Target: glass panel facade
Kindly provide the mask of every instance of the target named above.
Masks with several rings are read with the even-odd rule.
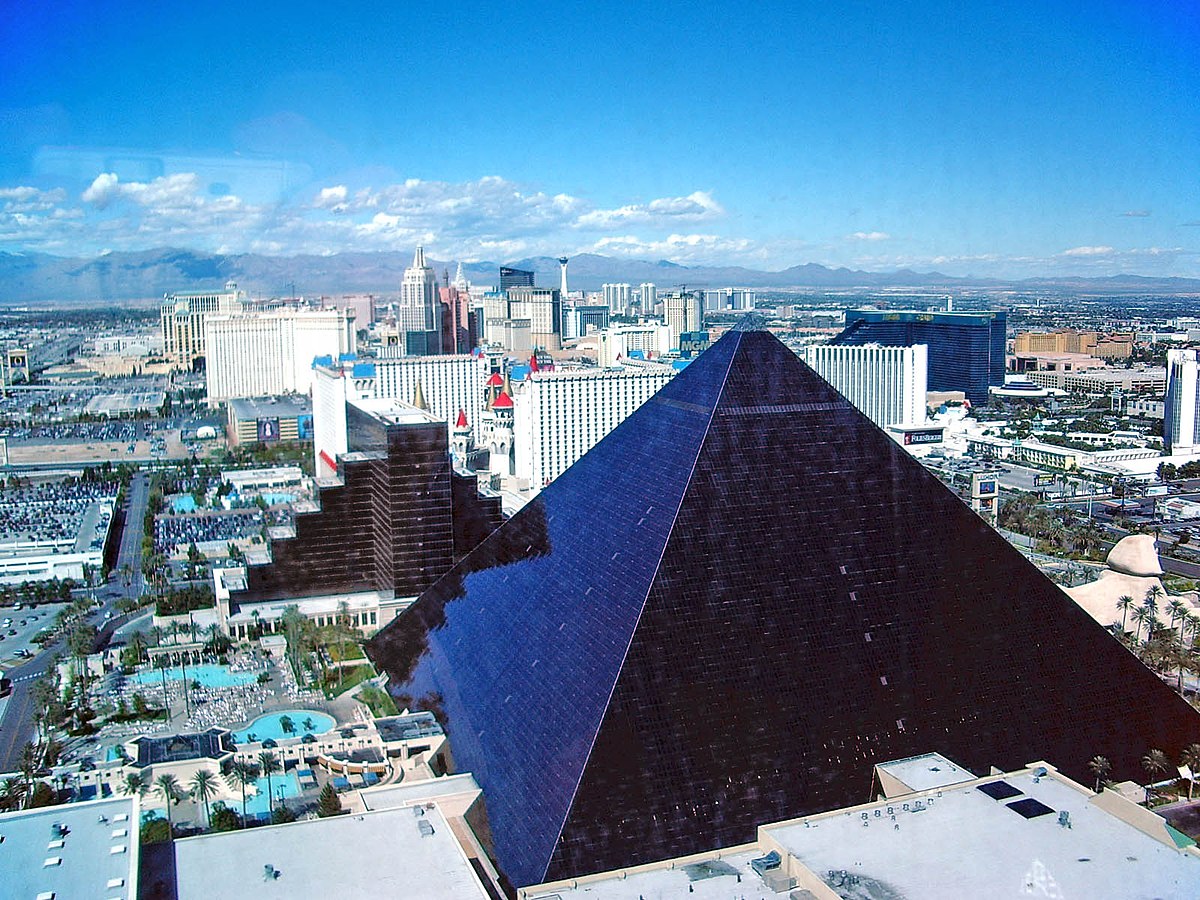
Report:
[[[928,345],[928,388],[933,391],[962,390],[973,404],[987,404],[989,397],[989,385],[1003,385],[1006,368],[1006,313],[1002,311],[983,313],[928,313],[846,310],[846,329],[832,340],[832,344],[861,345],[876,343],[885,346]]]
[[[758,824],[865,801],[876,762],[938,750],[979,773],[1045,759],[1085,781],[1089,757],[1107,755],[1116,778],[1141,777],[1140,756],[1151,746],[1174,755],[1199,732],[1200,716],[946,489],[769,334],[729,333],[454,569],[376,639],[370,653],[388,672],[400,703],[435,710],[447,726],[456,770],[473,771],[483,787],[496,862],[515,886],[599,871],[750,841]]]

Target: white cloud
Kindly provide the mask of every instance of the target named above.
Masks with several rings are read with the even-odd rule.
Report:
[[[663,239],[644,239],[631,235],[601,237],[588,249],[595,253],[653,259],[666,258],[673,261],[697,263],[729,263],[738,258],[761,258],[766,252],[752,240],[739,238],[728,238],[711,234],[672,234]]]
[[[27,214],[52,211],[67,198],[66,192],[60,188],[47,191],[28,186],[19,186],[11,188],[0,188],[0,213]]]
[[[1066,257],[1091,257],[1111,255],[1115,253],[1115,249],[1110,246],[1081,246],[1062,251],[1059,255]]]
[[[846,236],[846,240],[857,241],[876,242],[889,240],[892,236],[888,233],[880,231],[872,231],[868,232],[858,231]]]
[[[1148,209],[1135,209],[1123,212],[1119,215],[1122,217],[1141,218],[1148,217],[1152,214]]]
[[[645,204],[632,204],[613,209],[598,209],[580,215],[575,224],[582,228],[593,228],[602,229],[616,226],[637,224],[652,225],[683,221],[691,222],[708,221],[725,216],[725,209],[715,200],[710,192],[696,191],[684,197],[671,197],[655,199]]]
[[[314,203],[315,208],[326,209],[335,212],[343,212],[347,210],[346,202],[349,191],[345,185],[337,185],[321,189]]]

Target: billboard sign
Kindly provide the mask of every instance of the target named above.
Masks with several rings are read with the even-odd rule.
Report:
[[[7,356],[8,360],[8,365],[10,369],[24,371],[28,369],[28,355],[26,350],[20,349],[10,349]]]
[[[680,355],[684,358],[690,358],[703,352],[711,346],[711,340],[708,331],[700,331],[698,332],[685,332],[680,334],[679,343]]]
[[[943,443],[943,433],[942,429],[928,429],[928,430],[906,431],[903,436],[903,445],[913,445],[939,443]]]
[[[313,418],[312,414],[306,414],[297,416],[297,426],[298,438],[301,440],[312,440],[314,435]]]
[[[266,443],[278,441],[280,436],[280,431],[279,420],[276,416],[272,418],[259,418],[257,421],[257,440],[261,443]]]
[[[1050,474],[1039,474],[1034,476],[1034,486],[1046,486],[1054,484],[1058,478],[1054,475]]]

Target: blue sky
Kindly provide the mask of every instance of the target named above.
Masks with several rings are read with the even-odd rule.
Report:
[[[585,252],[774,268],[809,262],[878,270],[901,267],[980,275],[1142,272],[1200,276],[1200,3],[818,3],[569,5],[248,3],[16,2],[0,17],[0,249],[74,255],[165,246],[224,252],[311,253],[427,247],[435,258],[510,260],[529,255]]]

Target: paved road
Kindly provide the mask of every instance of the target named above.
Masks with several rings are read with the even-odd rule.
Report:
[[[123,595],[138,598],[145,592],[142,570],[142,549],[143,527],[149,493],[149,478],[145,473],[139,472],[132,477],[129,488],[125,526],[118,553],[115,577],[116,581],[124,591]],[[132,575],[132,582],[127,591],[120,574],[123,565],[128,565]]]
[[[97,590],[98,608],[88,616],[88,621],[98,628],[97,648],[106,644],[113,631],[131,617],[115,615],[115,603],[123,597],[141,597],[145,590],[141,568],[143,522],[149,493],[149,479],[144,473],[137,473],[132,478],[128,495],[128,509],[117,560],[117,569],[111,582]],[[13,681],[13,694],[8,698],[0,725],[0,773],[15,772],[18,766],[21,747],[34,738],[32,688],[36,680],[48,670],[51,656],[56,652],[65,653],[65,643],[62,639],[47,647],[33,659],[6,673]],[[131,583],[127,588],[119,573],[120,565],[128,563],[132,571]]]

